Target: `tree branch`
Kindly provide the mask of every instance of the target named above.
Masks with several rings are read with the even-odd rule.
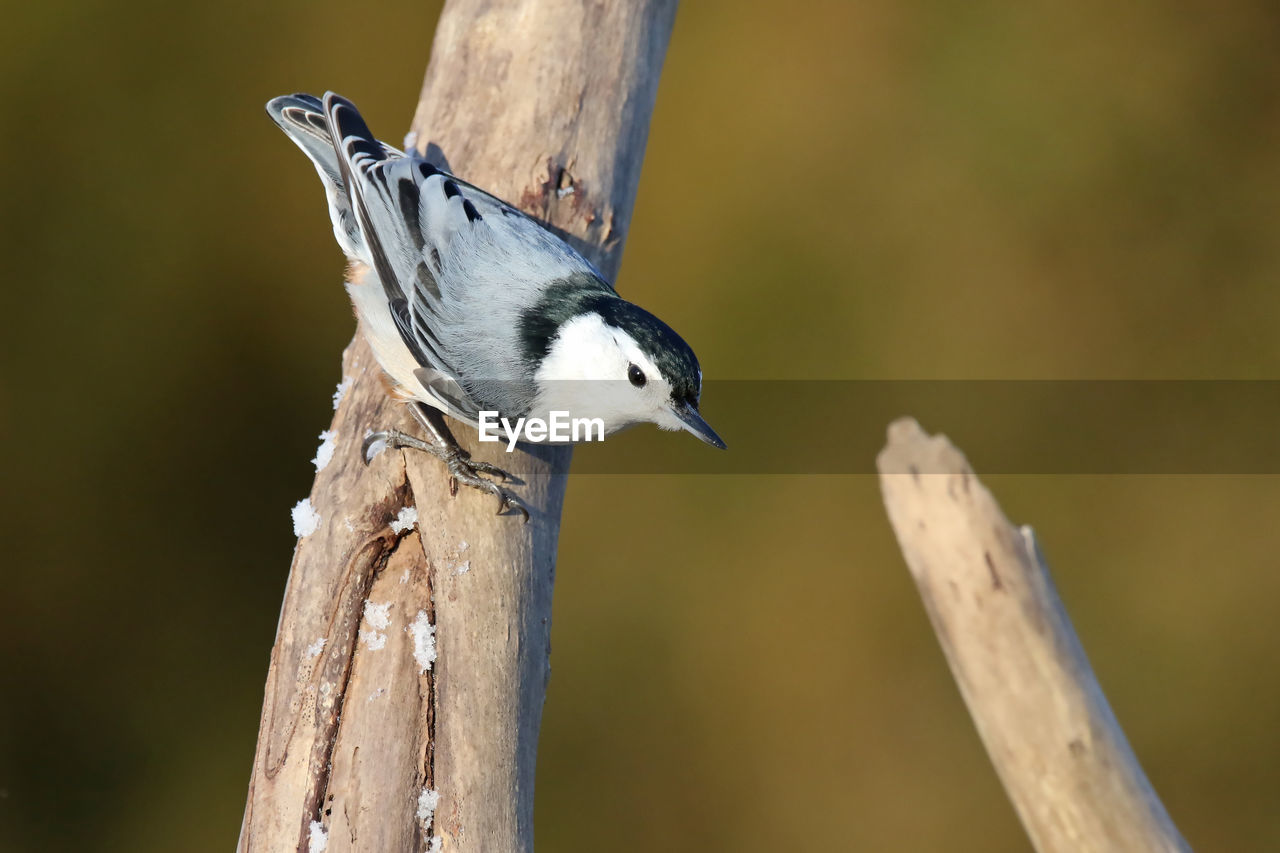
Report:
[[[945,655],[993,764],[1035,847],[1040,853],[1088,851],[1189,851],[1146,778],[1097,681],[1055,589],[1030,527],[1013,528],[988,490],[978,481],[964,456],[943,436],[928,437],[914,420],[903,419],[890,426],[888,444],[878,457],[881,488],[889,518]]]
[[[512,471],[525,483],[514,489],[532,514],[527,526],[513,516],[496,517],[494,499],[467,489],[452,499],[444,466],[425,456],[386,451],[364,468],[359,447],[367,428],[414,428],[404,409],[389,402],[368,347],[359,333],[343,356],[343,377],[352,384],[335,411],[333,459],[318,472],[309,501],[319,520],[311,533],[305,508],[268,674],[259,738],[240,841],[240,851],[306,850],[323,836],[328,850],[424,850],[440,835],[445,851],[531,851],[535,751],[548,673],[552,582],[569,451],[545,446],[508,453],[458,430],[458,437],[476,456]],[[418,146],[441,152],[459,175],[540,217],[567,236],[610,278],[615,275],[633,204],[657,83],[675,13],[675,0],[588,4],[565,0],[450,0],[441,16],[414,126]],[[417,506],[417,528],[392,529],[403,508]]]

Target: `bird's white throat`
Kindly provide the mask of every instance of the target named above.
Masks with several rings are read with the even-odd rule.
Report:
[[[560,327],[535,375],[539,393],[533,410],[539,413],[558,411],[568,412],[574,417],[602,418],[609,434],[628,426],[643,422],[661,423],[668,410],[669,388],[661,373],[632,337],[624,331],[605,322],[599,314],[590,312],[572,318]],[[645,385],[639,388],[627,379],[630,365],[635,365],[645,374]]]

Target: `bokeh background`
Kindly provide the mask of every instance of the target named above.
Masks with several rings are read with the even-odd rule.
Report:
[[[293,543],[289,509],[310,487],[313,455],[353,323],[338,281],[341,267],[313,170],[262,113],[265,100],[284,91],[340,89],[391,142],[409,125],[439,4],[305,2],[193,4],[57,0],[6,6],[0,31],[0,231],[6,287],[0,318],[0,582],[0,850],[226,851],[238,835],[268,658]],[[1280,12],[1264,0],[1058,4],[697,0],[679,10],[619,286],[695,342],[708,376],[727,379],[1280,378]],[[874,478],[865,476],[591,476],[572,482],[562,531],[550,686],[538,769],[537,842],[544,851],[1020,851],[1029,848],[963,709],[884,518]],[[1069,609],[1116,712],[1174,819],[1198,850],[1280,850],[1279,479],[1261,476],[1026,476],[987,477],[1012,519],[1036,526]],[[803,412],[768,411],[788,441],[804,441]],[[1052,440],[1053,423],[1016,409],[1028,441]]]

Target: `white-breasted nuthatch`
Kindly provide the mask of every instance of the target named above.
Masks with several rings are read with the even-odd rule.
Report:
[[[325,187],[336,240],[351,261],[346,283],[363,333],[400,399],[405,400],[432,437],[431,443],[394,430],[372,434],[365,444],[366,462],[384,446],[421,448],[442,459],[456,481],[495,495],[503,508],[525,509],[485,474],[506,478],[500,468],[470,459],[453,438],[440,413],[477,427],[481,412],[496,412],[512,421],[560,411],[602,420],[606,435],[636,423],[651,422],[663,429],[685,429],[715,447],[726,447],[698,412],[702,373],[692,349],[663,321],[619,296],[591,264],[564,241],[516,208],[445,172],[413,152],[404,153],[375,139],[352,102],[328,92],[322,100],[304,93],[279,97],[267,103],[268,114],[313,162]]]

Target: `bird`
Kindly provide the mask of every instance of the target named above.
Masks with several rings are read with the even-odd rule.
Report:
[[[652,423],[664,430],[685,430],[717,449],[727,447],[699,412],[703,371],[691,347],[664,321],[621,296],[589,261],[541,223],[510,204],[450,174],[412,150],[404,152],[376,139],[352,101],[329,91],[321,98],[306,94],[283,95],[267,102],[268,115],[313,163],[324,186],[335,239],[349,260],[345,283],[359,324],[396,398],[408,404],[430,441],[392,429],[369,433],[362,448],[366,464],[384,448],[416,448],[438,457],[448,469],[454,494],[459,483],[497,497],[499,511],[529,512],[497,481],[510,479],[501,467],[471,458],[457,443],[443,416],[479,429],[482,417],[496,414],[513,422],[559,412],[601,420],[604,437],[636,424]]]

